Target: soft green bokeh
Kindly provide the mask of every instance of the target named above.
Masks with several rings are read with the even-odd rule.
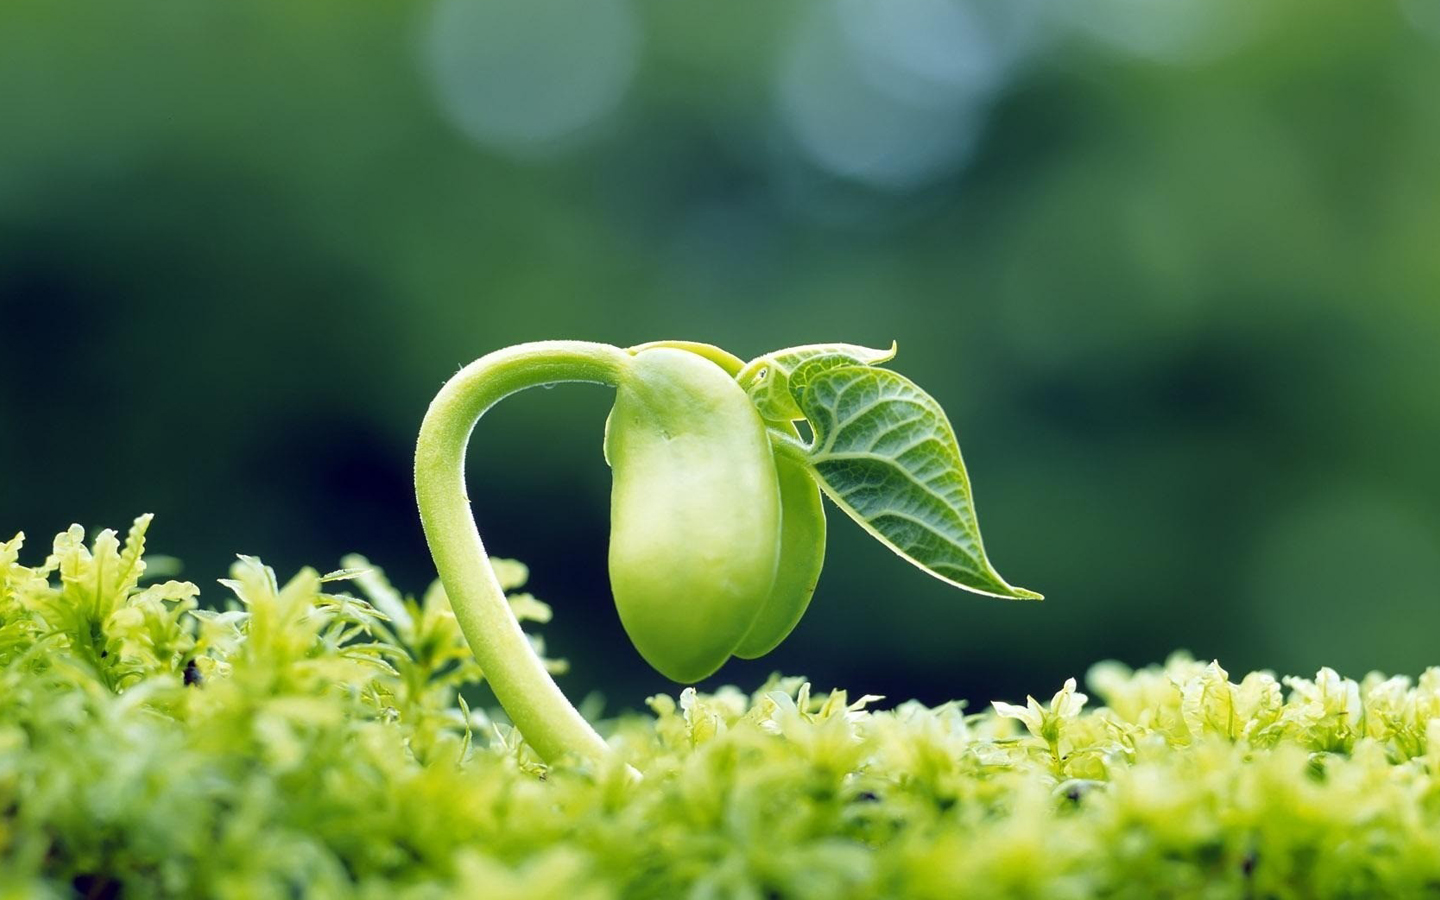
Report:
[[[743,356],[828,339],[900,348],[895,365],[944,404],[960,436],[988,549],[1000,572],[1047,595],[1044,604],[1005,604],[959,594],[901,565],[856,529],[832,529],[828,565],[805,621],[774,655],[720,673],[750,686],[775,667],[857,690],[935,700],[1035,693],[1105,655],[1147,663],[1180,646],[1248,668],[1416,671],[1437,659],[1440,406],[1440,13],[1434,0],[1227,2],[1122,0],[731,4],[538,3],[528,17],[503,2],[234,4],[173,0],[87,6],[16,0],[0,8],[0,532],[56,533],[73,521],[119,524],[153,510],[156,539],[198,575],[223,570],[234,551],[257,553],[285,569],[362,550],[417,585],[431,575],[409,491],[410,446],[428,398],[461,363],[519,340],[570,336],[626,345],[663,337],[710,341]],[[663,686],[627,644],[605,592],[607,473],[599,449],[608,396],[579,387],[513,399],[487,419],[472,449],[471,493],[493,550],[531,562],[536,588],[560,609],[550,642],[574,664],[567,691],[601,690],[625,708]]]

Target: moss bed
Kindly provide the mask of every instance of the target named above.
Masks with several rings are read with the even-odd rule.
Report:
[[[1087,675],[1093,703],[1070,681],[1048,702],[967,711],[958,703],[931,708],[814,691],[800,679],[775,678],[750,695],[735,689],[650,698],[650,712],[602,723],[617,758],[608,768],[541,764],[511,729],[466,706],[458,690],[481,679],[440,590],[403,599],[362,559],[327,577],[306,569],[282,584],[257,560],[241,557],[224,584],[232,596],[216,610],[200,609],[195,585],[145,577],[143,516],[124,542],[107,530],[87,546],[80,527],[61,534],[39,567],[21,565],[21,537],[0,545],[0,897],[773,898],[1440,897],[1440,668],[1411,680],[1370,674],[1357,683],[1324,669],[1313,680],[1252,673],[1234,684],[1222,668],[1181,656],[1140,672],[1105,662]],[[521,619],[543,623],[550,610],[531,596],[510,594]],[[508,590],[524,584],[522,565],[496,562]]]

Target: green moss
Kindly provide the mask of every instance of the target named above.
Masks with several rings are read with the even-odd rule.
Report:
[[[464,707],[456,691],[480,678],[441,592],[433,588],[419,602],[401,597],[362,559],[328,578],[306,569],[282,585],[259,561],[241,557],[225,584],[234,596],[223,611],[200,610],[193,584],[145,580],[142,517],[124,543],[105,531],[87,548],[77,527],[59,536],[42,566],[19,564],[20,538],[0,545],[0,897],[472,897],[502,898],[1415,897],[1440,894],[1440,670],[1428,670],[1417,683],[1371,675],[1356,683],[1325,669],[1312,681],[1250,674],[1235,685],[1221,668],[1176,655],[1165,666],[1133,672],[1112,663],[1094,667],[1087,681],[1105,706],[1090,707],[1071,681],[1048,704],[1002,705],[968,714],[957,704],[871,710],[874,699],[815,693],[798,679],[775,679],[750,696],[734,689],[651,698],[652,714],[604,723],[617,760],[610,768],[541,764],[508,728]],[[550,611],[532,596],[511,594],[517,614],[536,622]],[[523,566],[498,564],[508,590],[524,583]]]

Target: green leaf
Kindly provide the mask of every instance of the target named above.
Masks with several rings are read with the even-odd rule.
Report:
[[[741,386],[745,389],[763,418],[775,422],[789,422],[805,417],[792,392],[791,382],[793,373],[801,367],[817,366],[828,368],[859,364],[869,366],[885,362],[893,358],[896,352],[896,344],[884,350],[843,343],[831,343],[798,346],[766,354],[746,364],[736,377]]]
[[[823,356],[807,361],[788,374],[791,395],[815,432],[809,461],[823,489],[839,507],[894,552],[943,581],[976,593],[1011,599],[1041,599],[1041,595],[1009,585],[987,560],[976,519],[969,482],[953,429],[938,403],[907,378],[889,370],[860,365],[834,366],[831,359]]]

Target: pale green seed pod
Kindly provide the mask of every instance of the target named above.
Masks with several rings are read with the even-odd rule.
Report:
[[[745,392],[716,364],[684,349],[659,348],[640,351],[621,378],[606,432],[605,454],[613,469],[609,564],[612,589],[623,626],[641,655],[662,674],[678,682],[696,682],[717,670],[747,635],[774,587],[781,543],[781,514],[777,471],[765,426]]]
[[[800,621],[816,589],[824,562],[826,535],[826,522],[821,493],[817,483],[803,463],[788,456],[777,454],[775,458],[780,492],[782,516],[781,554],[775,584],[751,628],[733,653],[740,658],[753,659],[767,654],[782,642]]]

